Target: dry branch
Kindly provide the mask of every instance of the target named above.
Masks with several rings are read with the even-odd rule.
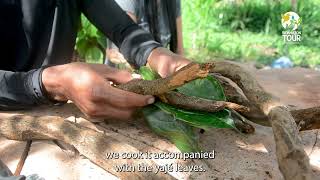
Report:
[[[300,131],[316,129],[320,129],[320,107],[314,107],[312,108],[296,110],[291,111],[291,113],[295,120],[297,125],[298,125]]]
[[[231,110],[231,115],[234,121],[236,128],[241,132],[246,134],[250,134],[255,132],[255,128],[250,124],[249,124],[247,119],[235,111],[233,110]]]
[[[136,148],[100,133],[72,122],[64,120],[63,118],[51,116],[44,116],[40,117],[20,115],[9,117],[5,117],[0,114],[0,134],[9,139],[23,141],[39,139],[37,140],[60,140],[74,146],[78,151],[100,167],[122,179],[173,179],[170,175],[161,173],[159,175],[152,172],[140,172],[136,171],[132,172],[124,172],[118,173],[114,168],[115,165],[121,165],[126,164],[136,166],[141,163],[152,166],[152,161],[150,161],[139,159],[132,160],[119,158],[120,159],[110,158],[109,160],[106,154],[117,152],[121,153],[125,152],[128,153],[136,153],[140,152]]]
[[[227,101],[242,105],[248,107],[249,107],[250,111],[248,112],[242,112],[241,114],[247,118],[259,124],[267,126],[270,126],[269,121],[266,121],[268,117],[254,104],[250,103],[250,102],[238,85],[228,78],[224,77],[219,74],[215,73],[210,75],[214,76],[218,81],[219,81],[222,86],[224,90],[225,95],[227,99]]]
[[[196,110],[210,112],[215,112],[223,110],[225,108],[232,109],[239,112],[248,112],[249,110],[250,109],[244,106],[229,102],[209,100],[201,98],[190,96],[185,95],[177,92],[171,91],[166,93],[159,96],[159,97],[161,101],[175,106],[178,107],[190,110]]]
[[[213,68],[213,64],[212,63],[202,64],[190,63],[190,64],[182,68],[181,69],[170,76],[150,81],[142,80],[133,80],[125,84],[119,85],[118,84],[117,88],[139,94],[148,95],[159,95],[175,89],[183,85],[188,82],[199,78],[206,78],[209,72],[209,69]]]
[[[232,102],[243,105],[249,105],[250,103],[246,96],[244,94],[242,90],[232,81],[230,79],[220,75],[221,74],[213,73],[211,74],[209,74],[218,80],[222,86],[226,97],[229,102]]]
[[[224,89],[224,92],[226,96],[228,101],[243,105],[248,106],[250,110],[249,112],[241,112],[242,115],[256,123],[265,126],[271,126],[270,121],[268,121],[267,116],[259,109],[253,104],[248,101],[246,96],[245,96],[240,88],[232,81],[230,79],[217,74],[213,74],[214,77],[220,82]],[[315,107],[311,108],[294,110],[290,110],[290,112],[299,128],[299,131],[311,130],[316,129],[320,129],[320,107]]]
[[[14,173],[14,176],[19,176],[21,172],[24,165],[26,159],[29,153],[31,147],[32,141],[30,140],[28,140],[25,147],[23,152],[17,165],[16,169]]]
[[[268,116],[272,126],[276,145],[276,154],[278,159],[279,167],[285,179],[311,179],[311,168],[309,163],[309,159],[303,148],[301,140],[298,134],[298,129],[294,120],[288,109],[283,105],[282,105],[278,99],[265,91],[251,74],[236,64],[228,61],[214,61],[215,67],[210,71],[213,73],[218,73],[232,80],[241,88],[248,99],[251,103],[259,108],[266,116]]]

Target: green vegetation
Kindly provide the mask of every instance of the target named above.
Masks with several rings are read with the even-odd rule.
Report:
[[[273,60],[282,56],[288,56],[298,66],[313,67],[320,64],[320,0],[308,0],[298,1],[297,5],[297,10],[293,10],[292,0],[191,0],[182,0],[184,42],[185,50],[187,56],[199,62],[203,62],[217,58],[225,58],[243,62],[254,61],[264,64],[270,64]],[[101,50],[106,46],[104,36],[92,26],[86,18],[82,15],[82,26],[78,35],[76,49],[82,58],[90,62],[102,63],[104,52]],[[281,25],[281,15],[289,11],[295,11],[302,19],[301,29],[302,33],[302,42],[294,44],[284,42],[281,33],[283,29]]]
[[[199,128],[203,129],[216,128],[232,128],[236,129],[233,119],[230,116],[230,111],[225,109],[214,113],[201,111],[189,110],[179,108],[159,101],[152,105],[144,108],[143,112],[150,127],[154,132],[169,139],[173,143],[183,152],[196,152],[201,150],[198,144],[198,136],[194,133],[194,129]],[[204,99],[225,101],[226,99],[223,89],[218,81],[214,77],[208,76],[207,78],[194,80],[176,89],[178,92],[188,96],[198,97]],[[139,71],[144,80],[153,80],[160,76],[149,68],[143,66]]]
[[[105,36],[94,26],[90,23],[88,19],[83,15],[81,15],[81,20],[80,29],[77,36],[76,44],[75,48],[81,58],[86,60],[86,62],[93,63],[102,63],[105,55],[105,51],[107,43],[106,40]]]
[[[183,6],[184,43],[186,50],[186,55],[195,60],[201,62],[217,58],[227,58],[242,62],[253,61],[257,61],[263,64],[270,64],[273,60],[282,56],[287,56],[291,58],[295,65],[313,67],[320,64],[320,0],[306,0],[298,2],[296,11],[302,19],[302,42],[294,44],[292,43],[288,44],[284,43],[281,33],[283,29],[281,25],[281,14],[292,10],[291,1],[287,0],[278,1],[274,0],[182,0]]]

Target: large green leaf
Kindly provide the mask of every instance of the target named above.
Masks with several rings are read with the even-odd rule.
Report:
[[[217,128],[235,128],[234,122],[230,117],[230,113],[227,109],[219,112],[214,113],[199,111],[190,110],[186,110],[181,108],[177,108],[173,106],[160,102],[156,102],[155,105],[162,110],[173,115],[177,119],[185,122],[192,126],[206,129],[214,127]],[[178,92],[182,93],[189,96],[193,96],[213,100],[224,100],[226,99],[222,88],[219,82],[214,78],[209,76],[203,79],[198,79],[190,82],[181,87],[177,88]],[[141,67],[139,72],[145,80],[151,80],[155,79],[159,77],[159,75],[147,67]]]
[[[167,138],[176,145],[176,146],[180,151],[185,152],[195,152],[200,151],[198,144],[198,137],[194,132],[192,127],[185,123],[181,121],[175,119],[173,115],[167,113],[161,110],[155,106],[148,106],[143,109],[144,116],[145,116],[148,123],[152,130],[159,135],[160,135]]]
[[[234,122],[233,121],[230,117],[230,112],[227,110],[225,110],[213,113],[206,112],[200,111],[196,111],[192,110],[192,111],[179,108],[160,102],[157,102],[154,104],[162,110],[173,115],[177,119],[185,122],[195,127],[206,129],[215,127],[216,128],[235,128]]]
[[[154,132],[167,138],[177,146],[182,152],[199,151],[197,138],[195,136],[191,126],[206,129],[214,127],[217,128],[235,128],[234,123],[230,116],[230,111],[225,110],[214,113],[199,111],[192,111],[179,108],[160,102],[156,102],[155,104],[143,109],[146,118],[150,126]],[[213,100],[224,100],[226,99],[221,86],[215,78],[211,77],[192,81],[177,89],[179,92],[189,96],[193,96]],[[147,67],[141,67],[139,72],[144,80],[152,80],[156,79],[160,76]]]
[[[218,100],[225,101],[226,99],[223,89],[220,84],[214,77],[210,76],[207,77],[203,79],[198,79],[190,82],[176,89],[181,93],[190,96],[200,97],[201,98],[213,100]]]

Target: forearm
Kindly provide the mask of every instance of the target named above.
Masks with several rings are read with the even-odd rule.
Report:
[[[50,101],[44,96],[42,88],[41,77],[42,69],[35,69],[37,70],[32,70],[28,72],[16,72],[4,71],[0,70],[0,109],[5,110],[24,109],[36,105],[48,103]]]

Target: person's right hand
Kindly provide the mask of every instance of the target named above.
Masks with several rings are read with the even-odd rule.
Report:
[[[42,77],[42,82],[48,95],[53,99],[58,101],[67,100],[72,100],[80,110],[90,118],[99,118],[128,119],[130,118],[135,109],[154,103],[154,97],[141,95],[121,90],[114,87],[109,83],[112,82],[119,84],[125,83],[131,80],[132,78],[130,73],[126,71],[121,71],[104,65],[80,63],[71,63],[63,65],[49,67],[43,70]]]

